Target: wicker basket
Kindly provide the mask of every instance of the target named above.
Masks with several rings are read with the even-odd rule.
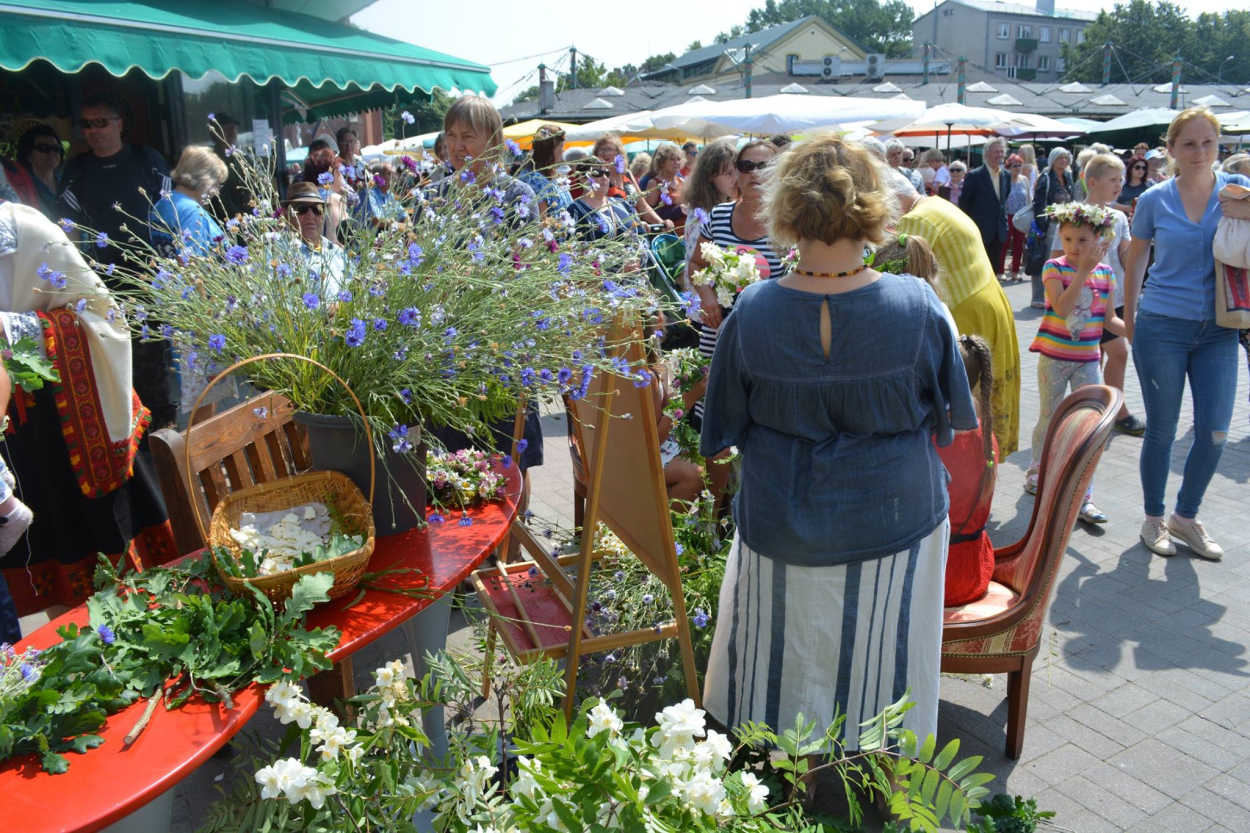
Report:
[[[198,501],[192,501],[197,523],[210,548],[223,547],[237,557],[243,549],[230,534],[244,512],[268,512],[291,508],[312,501],[324,502],[342,522],[344,535],[364,535],[363,545],[350,553],[291,570],[255,578],[240,578],[230,575],[214,560],[214,564],[223,583],[238,595],[249,596],[245,586],[250,584],[274,602],[284,602],[301,576],[325,572],[334,573],[334,582],[328,594],[332,600],[347,594],[362,577],[375,547],[375,526],[371,507],[376,480],[376,461],[371,453],[369,496],[367,500],[350,477],[336,471],[318,471],[284,478],[226,494],[215,508],[206,531]],[[279,353],[262,355],[238,362],[220,373],[205,388],[191,413],[198,411],[204,397],[216,382],[239,368],[261,360],[284,358],[310,362],[335,378],[348,392],[364,420],[367,447],[372,449],[373,439],[367,418],[357,397],[343,379],[319,362],[294,354]],[[193,482],[189,442],[185,457],[188,482]]]

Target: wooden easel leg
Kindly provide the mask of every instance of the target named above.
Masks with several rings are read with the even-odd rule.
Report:
[[[350,717],[350,711],[345,705],[356,693],[354,684],[352,658],[348,656],[338,661],[331,669],[313,675],[307,679],[310,700],[318,705],[336,712],[343,718]],[[336,700],[342,701],[344,705],[342,711],[335,708]]]

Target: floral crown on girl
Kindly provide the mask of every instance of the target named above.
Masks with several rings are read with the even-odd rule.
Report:
[[[1084,203],[1070,202],[1050,206],[1045,213],[1050,218],[1057,221],[1062,225],[1086,226],[1099,234],[1110,234],[1113,230],[1115,223],[1114,209]]]

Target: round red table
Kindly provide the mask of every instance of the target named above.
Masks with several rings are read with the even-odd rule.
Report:
[[[264,688],[254,685],[235,693],[233,709],[195,699],[172,713],[159,706],[135,743],[124,749],[121,741],[139,719],[145,705],[142,701],[110,717],[99,732],[105,743],[85,754],[68,754],[69,770],[62,775],[45,774],[34,755],[15,758],[0,765],[0,803],[5,833],[42,833],[46,831],[97,831],[127,816],[168,791],[222,747],[248,722],[263,701]],[[499,546],[515,516],[523,482],[516,466],[501,471],[509,478],[507,499],[469,510],[470,525],[461,525],[458,515],[423,529],[377,538],[375,552],[368,565],[371,573],[395,567],[417,570],[379,580],[377,585],[431,590],[429,597],[416,599],[382,590],[368,590],[360,601],[346,609],[358,595],[357,591],[313,609],[307,617],[308,628],[334,626],[343,631],[338,647],[329,655],[334,661],[348,656],[398,627],[463,581]],[[83,625],[89,620],[84,604],[66,612],[16,644],[18,652],[28,647],[44,649],[60,641],[56,629],[73,621]]]

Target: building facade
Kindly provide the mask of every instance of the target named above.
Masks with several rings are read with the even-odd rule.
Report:
[[[999,2],[995,0],[945,0],[913,22],[913,45],[918,55],[927,43],[936,48],[937,55],[954,61],[962,55],[972,63],[1003,77],[1023,81],[1053,82],[1059,79],[1065,69],[1062,55],[1064,45],[1083,43],[1086,27],[1098,16],[1092,13],[1054,8],[1054,0],[1037,0],[1036,6]]]

